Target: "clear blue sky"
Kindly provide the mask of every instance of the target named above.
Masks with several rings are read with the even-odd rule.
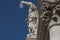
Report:
[[[28,12],[28,6],[25,5],[23,9],[20,9],[19,6],[19,2],[22,0],[0,0],[0,40],[25,40],[26,36],[28,32],[28,28],[26,23],[25,20],[26,16],[27,18]],[[37,0],[27,0],[25,1],[30,1],[34,3],[36,6],[37,4]]]

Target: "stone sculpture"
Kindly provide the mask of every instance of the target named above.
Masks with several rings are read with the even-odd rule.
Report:
[[[36,38],[37,36],[38,23],[38,11],[36,6],[31,2],[21,1],[22,6],[24,4],[25,4],[29,6],[29,14],[27,19],[26,17],[26,21],[28,22],[29,31],[29,35],[28,33],[27,38]]]

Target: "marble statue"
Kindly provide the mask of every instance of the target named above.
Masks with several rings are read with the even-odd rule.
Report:
[[[29,34],[26,36],[29,38],[36,38],[37,37],[37,33],[38,23],[38,12],[37,8],[32,2],[22,1],[19,3],[23,5],[21,5],[22,8],[25,3],[28,7],[29,5],[29,9],[28,12],[29,10],[28,18],[26,18],[26,20],[28,23],[29,30]]]

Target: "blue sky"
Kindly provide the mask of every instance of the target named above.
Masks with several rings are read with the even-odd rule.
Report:
[[[24,8],[22,9],[19,8],[19,4],[21,0],[0,0],[0,40],[25,40],[26,36],[28,33],[28,29],[27,25],[25,21],[25,18],[27,18],[28,12],[28,6],[24,5]],[[37,0],[26,0],[24,1],[29,1],[35,3],[33,4],[37,5]]]

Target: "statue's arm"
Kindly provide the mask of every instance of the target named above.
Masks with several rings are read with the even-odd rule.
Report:
[[[33,5],[32,4],[32,2],[21,1],[20,3],[25,4],[29,6]]]

